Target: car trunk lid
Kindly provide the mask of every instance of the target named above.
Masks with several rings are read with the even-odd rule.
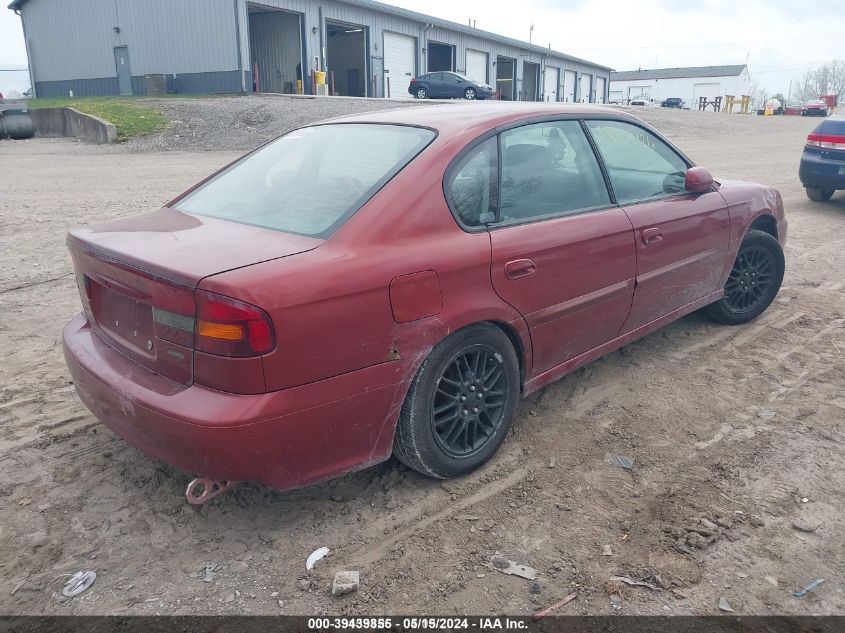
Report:
[[[825,158],[837,160],[845,160],[845,117],[832,117],[824,120],[808,138],[808,141],[817,145],[820,149],[821,155]]]
[[[238,268],[307,251],[319,246],[323,240],[193,215],[170,209],[161,210],[101,224],[71,232],[68,241],[86,316],[97,334],[117,350],[148,369],[186,385],[192,384],[196,305],[194,291],[203,278]]]

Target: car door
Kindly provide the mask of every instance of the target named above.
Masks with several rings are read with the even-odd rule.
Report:
[[[453,86],[455,98],[465,98],[465,93],[466,89],[471,87],[475,89],[475,85],[470,81],[465,78],[458,75],[453,74],[454,82]]]
[[[444,73],[438,72],[429,73],[429,96],[435,98],[442,98],[448,96],[445,91],[445,85],[443,78]]]
[[[437,73],[441,76],[440,86],[440,96],[447,98],[454,98],[457,92],[455,82],[456,77],[452,74],[447,72]]]
[[[730,218],[726,203],[716,189],[703,193],[685,192],[684,182],[689,162],[658,136],[634,123],[614,120],[589,120],[587,126],[602,157],[617,201],[628,215],[634,228],[637,252],[636,288],[630,315],[621,333],[626,333],[703,298],[717,291],[727,263]]]
[[[547,371],[615,337],[628,315],[633,294],[636,263],[633,230],[625,211],[613,205],[597,159],[578,120],[570,119],[524,125],[503,131],[499,138],[499,158],[501,166],[501,182],[496,221],[489,225],[491,244],[491,278],[497,294],[521,313],[527,321],[532,341],[533,375]]]

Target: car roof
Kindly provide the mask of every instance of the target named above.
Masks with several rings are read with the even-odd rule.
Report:
[[[561,115],[574,116],[607,115],[638,122],[637,118],[619,109],[588,104],[577,104],[491,101],[487,102],[476,102],[436,104],[370,112],[331,119],[322,123],[382,123],[419,126],[435,129],[441,134],[448,135],[469,131],[480,131],[490,129],[525,119],[548,116]]]

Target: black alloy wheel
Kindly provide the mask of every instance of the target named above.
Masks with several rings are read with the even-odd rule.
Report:
[[[455,457],[467,457],[479,451],[495,433],[502,421],[508,389],[508,377],[500,360],[494,358],[498,353],[490,347],[478,345],[459,352],[441,373],[433,395],[431,422],[437,444],[448,454]]]
[[[491,323],[481,322],[458,330],[434,346],[418,370],[410,386],[399,415],[394,438],[394,455],[407,466],[428,476],[445,479],[463,475],[479,467],[495,454],[507,434],[517,406],[521,385],[520,363],[513,344],[503,329]]]
[[[773,255],[769,250],[759,246],[742,249],[739,253],[725,286],[724,300],[729,309],[737,313],[753,311],[766,299],[775,280],[775,263]]]
[[[768,308],[779,291],[785,271],[785,264],[783,252],[779,242],[775,237],[763,231],[751,229],[747,233],[741,244],[732,268],[725,284],[722,298],[706,307],[705,312],[713,319],[723,324],[736,325],[753,320]]]

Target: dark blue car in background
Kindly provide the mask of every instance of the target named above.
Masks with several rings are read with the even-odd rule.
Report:
[[[471,100],[492,98],[496,92],[487,84],[478,83],[467,77],[454,72],[441,71],[428,73],[412,80],[407,91],[417,99],[436,98],[457,98]]]
[[[799,167],[799,177],[809,198],[814,201],[828,201],[836,190],[845,189],[845,111],[822,121],[808,136]]]

